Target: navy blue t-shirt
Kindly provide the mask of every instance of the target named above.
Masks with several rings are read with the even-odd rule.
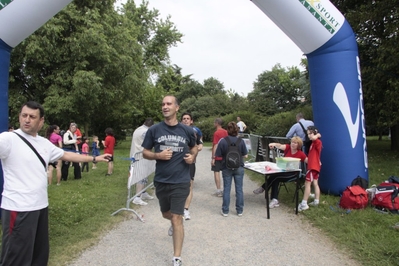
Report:
[[[179,123],[174,126],[169,126],[163,121],[149,128],[142,143],[142,147],[149,150],[153,149],[157,153],[171,147],[173,154],[171,160],[157,160],[154,181],[164,183],[178,184],[179,183],[189,183],[191,179],[190,178],[189,165],[184,160],[185,154],[190,153],[190,147],[194,147],[196,144],[196,140],[194,130],[190,127]]]
[[[223,158],[222,162],[222,166],[221,169],[226,169],[226,157],[228,150],[228,145],[227,141],[223,138],[219,141],[215,154],[215,157],[221,157]],[[248,154],[248,151],[245,144],[244,140],[241,140],[239,148],[239,150],[241,153],[241,155],[244,156]],[[228,136],[228,139],[229,137],[231,143],[235,143],[237,141],[237,137],[233,136]],[[241,166],[244,166],[244,158],[242,157]]]

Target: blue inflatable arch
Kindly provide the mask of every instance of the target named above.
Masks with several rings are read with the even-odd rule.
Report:
[[[323,192],[338,195],[358,176],[368,179],[368,169],[362,87],[357,46],[354,34],[350,26],[341,13],[327,0],[296,0],[287,1],[265,0],[251,0],[254,4],[264,12],[307,56],[309,69],[314,121],[322,135],[323,146],[322,157],[322,167],[320,175],[320,187]],[[67,5],[72,0],[0,0],[0,66],[0,132],[6,131],[8,122],[8,81],[11,50]],[[2,183],[3,177],[2,172],[0,177]]]

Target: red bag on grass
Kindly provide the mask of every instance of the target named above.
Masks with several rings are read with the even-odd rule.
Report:
[[[383,182],[384,183],[382,183],[376,187],[375,193],[375,197],[373,199],[371,203],[378,209],[382,209],[387,210],[393,213],[398,213],[399,207],[399,199],[398,195],[399,191],[399,184]]]
[[[362,209],[366,207],[368,203],[368,193],[363,188],[358,185],[353,185],[355,186],[349,186],[343,191],[339,204],[341,208],[348,209]]]

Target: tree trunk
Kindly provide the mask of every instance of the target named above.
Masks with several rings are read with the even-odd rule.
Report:
[[[395,125],[390,128],[391,132],[391,150],[396,151],[398,151],[399,149],[399,125]]]

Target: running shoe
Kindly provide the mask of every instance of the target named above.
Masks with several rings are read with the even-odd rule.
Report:
[[[141,199],[144,200],[150,200],[154,199],[154,197],[150,195],[146,192],[145,192],[141,194]]]
[[[173,261],[173,266],[182,266],[182,260],[177,258],[174,258]]]
[[[133,201],[133,203],[137,205],[141,205],[144,206],[148,204],[148,203],[142,200],[141,197],[135,197]]]
[[[185,209],[184,212],[184,219],[186,220],[190,220],[191,219],[189,210]]]
[[[279,201],[276,199],[272,199],[269,205],[269,208],[274,208],[279,207]]]
[[[308,204],[304,205],[303,206],[301,202],[298,206],[298,211],[303,211],[309,209],[309,208]]]

